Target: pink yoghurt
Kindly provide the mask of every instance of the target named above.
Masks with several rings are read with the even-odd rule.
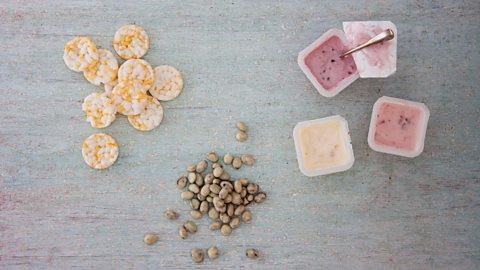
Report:
[[[327,91],[334,88],[339,85],[340,82],[353,75],[357,74],[357,68],[353,58],[349,56],[340,59],[339,55],[343,52],[349,49],[338,36],[332,36],[304,57],[305,64],[318,82]]]
[[[409,150],[413,150],[417,147],[418,139],[419,125],[421,121],[420,117],[422,112],[418,108],[411,106],[385,102],[381,105],[377,113],[374,138],[375,143],[386,146]]]

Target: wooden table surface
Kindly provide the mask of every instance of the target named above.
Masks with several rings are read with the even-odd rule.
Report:
[[[478,269],[480,265],[480,94],[480,29],[480,3],[474,0],[428,1],[198,1],[12,1],[0,1],[0,111],[0,269],[280,269]],[[66,68],[62,58],[64,44],[77,35],[89,35],[99,46],[111,49],[113,34],[119,27],[133,22],[145,28],[151,38],[151,48],[145,57],[153,66],[167,64],[177,67],[185,76],[185,90],[178,99],[164,104],[165,120],[156,130],[145,133],[134,130],[125,117],[120,117],[108,128],[101,130],[90,128],[81,109],[83,97],[102,88],[91,85],[81,75]],[[167,221],[161,214],[168,208],[175,209],[186,219],[189,207],[181,201],[175,182],[188,164],[202,159],[209,150],[237,153],[251,153],[257,156],[257,165],[234,173],[234,177],[245,176],[259,183],[268,194],[267,202],[251,207],[255,220],[250,224],[244,224],[227,238],[208,230],[206,217],[201,221],[199,233],[185,240],[178,239],[176,222]],[[330,28],[341,28],[341,23],[348,20],[392,20],[398,28],[398,69],[391,78],[358,80],[336,97],[328,99],[319,95],[296,64],[297,53]],[[373,103],[383,95],[425,102],[431,111],[424,154],[411,159],[373,152],[367,145],[367,131]],[[307,178],[298,169],[291,131],[297,122],[336,114],[344,116],[349,121],[356,162],[350,171],[322,177]],[[120,156],[114,166],[104,172],[88,168],[81,157],[81,144],[86,137],[95,132],[110,133],[120,144]],[[215,243],[223,253],[218,260],[194,264],[189,255],[191,247],[205,248]],[[251,128],[249,140],[244,144],[236,143],[234,123],[243,119]],[[160,240],[155,246],[145,246],[142,236],[148,231],[158,232]],[[243,255],[247,246],[261,250],[261,258],[251,261]]]

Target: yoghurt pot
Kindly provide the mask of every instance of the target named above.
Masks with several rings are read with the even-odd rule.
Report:
[[[310,177],[329,174],[344,171],[350,169],[354,162],[354,157],[352,145],[347,122],[343,117],[337,115],[329,117],[313,120],[301,122],[296,125],[293,132],[297,158],[300,171],[305,175]]]
[[[342,59],[338,56],[349,48],[349,43],[345,36],[344,32],[338,29],[331,29],[324,34],[305,49],[299,53],[298,60],[298,64],[301,69],[320,94],[326,97],[332,97],[336,95],[352,83],[359,78],[359,76],[356,65],[352,56],[348,56]]]
[[[396,72],[397,46],[397,28],[392,22],[386,21],[361,21],[359,22],[343,22],[344,31],[337,29],[331,29],[299,53],[297,60],[299,67],[304,73],[320,94],[326,97],[332,97],[338,94],[352,83],[359,78],[385,78]],[[343,58],[339,57],[342,53],[367,41],[384,30],[390,28],[395,32],[395,37],[391,40],[380,43],[356,52]]]
[[[368,135],[368,143],[371,148],[376,151],[390,154],[413,158],[419,155],[423,152],[427,126],[430,114],[429,110],[425,104],[401,99],[384,96],[377,100],[373,107],[372,115]]]

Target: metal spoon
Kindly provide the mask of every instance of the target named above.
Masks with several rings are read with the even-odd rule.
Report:
[[[392,29],[387,29],[375,36],[366,42],[341,54],[339,58],[342,58],[355,52],[375,44],[377,44],[381,42],[390,40],[394,38],[395,34]]]

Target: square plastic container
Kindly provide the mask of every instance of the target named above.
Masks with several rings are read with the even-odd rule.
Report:
[[[301,122],[296,125],[294,129],[293,134],[298,162],[300,170],[303,174],[310,177],[329,174],[338,172],[345,171],[351,168],[354,162],[354,156],[347,121],[342,117],[338,115],[314,120]]]
[[[350,56],[340,59],[339,56],[342,52],[348,50],[349,45],[344,32],[338,29],[331,29],[298,54],[298,64],[301,69],[320,94],[326,97],[332,97],[336,95],[360,77],[352,56]]]
[[[368,137],[368,143],[371,148],[376,151],[390,154],[413,158],[419,155],[423,152],[427,126],[430,114],[429,110],[425,104],[406,100],[388,97],[385,96],[378,99],[374,105],[373,108]]]
[[[326,97],[332,97],[338,94],[352,83],[359,78],[381,78],[388,77],[396,71],[397,45],[397,30],[394,24],[388,21],[368,21],[364,22],[343,22],[344,31],[337,29],[330,29],[306,48],[299,53],[297,61],[299,66],[304,73],[320,94]],[[395,37],[391,40],[363,49],[343,58],[339,58],[340,54],[368,40],[382,31],[390,27],[395,33]]]

